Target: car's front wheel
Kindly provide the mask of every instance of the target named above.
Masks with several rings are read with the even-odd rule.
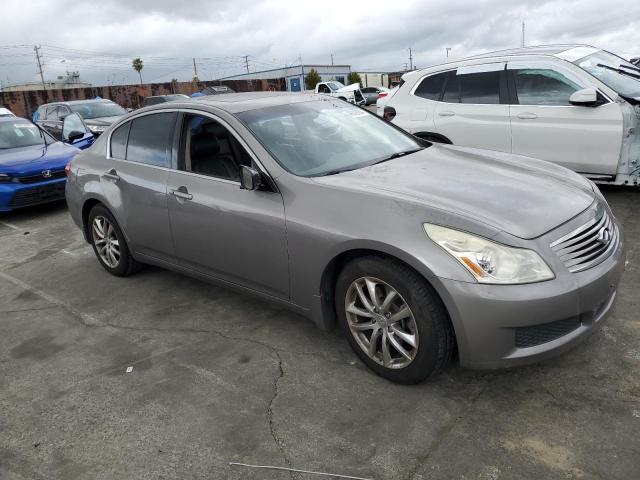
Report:
[[[89,238],[95,253],[101,265],[110,273],[117,276],[126,276],[131,274],[139,269],[139,265],[130,253],[126,240],[120,228],[112,214],[103,205],[97,205],[91,211],[88,218]]]
[[[336,286],[336,308],[341,324],[354,351],[375,373],[395,382],[409,384],[418,383],[438,371],[449,363],[454,349],[453,333],[443,304],[431,286],[412,269],[398,261],[376,256],[368,256],[354,260],[345,266],[339,275]]]

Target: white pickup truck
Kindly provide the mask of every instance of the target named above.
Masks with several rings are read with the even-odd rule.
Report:
[[[325,94],[337,98],[359,105],[365,105],[365,99],[361,92],[359,83],[355,83],[347,86],[344,86],[341,82],[335,81],[330,81],[326,82],[321,82],[317,84],[314,91],[319,94]]]

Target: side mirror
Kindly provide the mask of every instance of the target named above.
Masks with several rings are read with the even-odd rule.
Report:
[[[66,139],[67,143],[73,143],[84,138],[85,134],[84,132],[74,130],[69,133]]]
[[[245,165],[240,165],[240,188],[247,190],[255,190],[259,189],[262,185],[262,177],[259,171]]]
[[[575,92],[570,96],[569,101],[572,105],[581,106],[595,106],[598,102],[598,95],[596,89],[587,88]]]

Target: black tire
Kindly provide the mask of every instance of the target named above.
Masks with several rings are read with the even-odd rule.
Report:
[[[377,374],[391,381],[404,384],[416,384],[441,370],[451,361],[455,348],[454,334],[445,308],[435,290],[420,276],[413,270],[399,261],[379,256],[371,255],[353,260],[343,268],[337,279],[335,293],[335,305],[340,324],[353,350],[364,363]],[[397,291],[411,311],[417,327],[419,340],[415,356],[409,364],[401,368],[393,369],[376,362],[364,351],[350,330],[345,305],[348,291],[353,282],[364,277],[374,277],[384,282]]]
[[[141,264],[136,261],[131,254],[124,236],[117,222],[109,210],[102,205],[96,205],[91,210],[88,217],[87,230],[89,240],[93,248],[99,262],[104,269],[113,275],[123,277],[130,275],[136,272],[141,268]],[[116,266],[109,266],[103,259],[99,253],[95,242],[93,228],[95,217],[104,217],[113,227],[114,233],[119,245],[119,260]]]

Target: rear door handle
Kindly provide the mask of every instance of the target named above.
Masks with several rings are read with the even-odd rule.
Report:
[[[527,112],[522,112],[524,113],[520,113],[516,116],[520,119],[537,119],[538,117],[535,113]]]
[[[182,186],[177,189],[171,189],[170,193],[174,196],[178,198],[186,200],[190,200],[193,199],[193,195],[189,193],[186,187]]]
[[[455,112],[451,111],[441,111],[437,114],[440,116],[445,117],[450,117],[455,116]]]
[[[120,180],[120,178],[115,169],[112,169],[107,172],[103,173],[102,177],[111,180],[116,181]]]

